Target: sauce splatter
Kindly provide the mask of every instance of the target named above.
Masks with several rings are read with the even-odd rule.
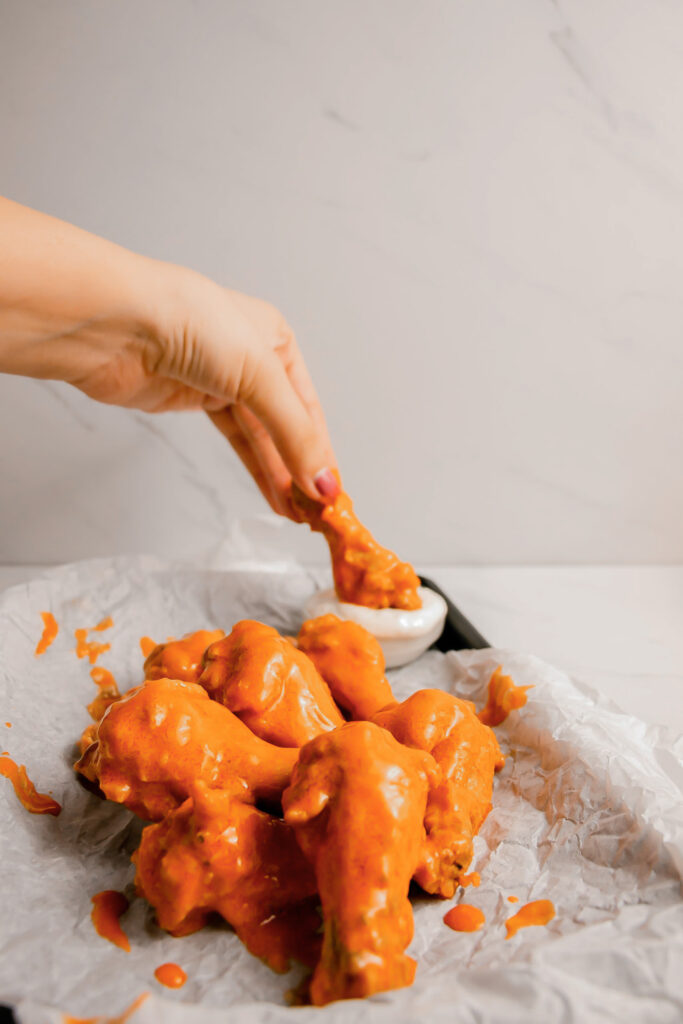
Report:
[[[463,932],[472,932],[480,930],[485,922],[485,915],[479,908],[469,905],[463,904],[459,904],[450,909],[445,915],[443,919],[445,924],[453,930]]]
[[[505,922],[507,933],[506,939],[512,938],[519,929],[531,926],[545,925],[555,917],[555,908],[552,902],[548,900],[537,900],[524,905],[519,911]]]
[[[11,728],[12,727],[12,723],[8,721],[7,721],[4,723],[7,728]]]
[[[126,952],[130,952],[130,943],[127,936],[121,927],[119,919],[128,908],[129,902],[123,894],[115,890],[105,890],[92,897],[93,909],[91,913],[92,922],[98,934]]]
[[[156,978],[159,983],[170,988],[179,988],[183,986],[187,980],[187,975],[179,965],[170,962],[160,965],[154,972]]]
[[[470,886],[479,887],[481,881],[480,874],[476,871],[469,874],[464,874],[459,877],[458,884],[463,887]]]
[[[482,724],[492,727],[499,725],[506,719],[510,711],[517,709],[525,705],[527,700],[526,692],[531,686],[517,686],[510,676],[503,675],[501,666],[497,666],[489,681],[487,702],[484,708],[478,713],[478,717]]]
[[[52,613],[48,612],[41,612],[40,614],[43,621],[43,632],[35,650],[35,656],[42,655],[52,643],[57,636],[59,627]]]
[[[36,814],[47,814],[58,816],[62,809],[60,804],[47,795],[37,792],[35,786],[28,776],[24,765],[18,766],[9,756],[1,755],[0,760],[0,774],[10,780],[14,788],[15,794],[24,807],[30,812]]]
[[[517,903],[518,901],[518,897],[513,895],[507,897],[508,902],[513,903]]]
[[[107,617],[101,620],[91,631],[103,631],[112,627],[113,625],[113,620],[111,616],[107,616]]]
[[[93,666],[100,655],[111,649],[111,645],[107,643],[102,643],[87,640],[88,629],[76,629],[74,634],[77,644],[75,650],[78,657],[81,658],[87,657]]]
[[[95,722],[99,722],[107,708],[121,696],[115,678],[111,672],[101,667],[96,666],[91,669],[90,675],[99,690],[97,697],[86,708]]]
[[[142,654],[145,659],[150,655],[157,645],[151,638],[147,636],[143,636],[139,641]]]
[[[64,1014],[62,1016],[62,1024],[126,1024],[132,1015],[142,1004],[149,996],[149,992],[143,992],[130,1006],[119,1015],[112,1017],[99,1016],[87,1018],[79,1018]]]

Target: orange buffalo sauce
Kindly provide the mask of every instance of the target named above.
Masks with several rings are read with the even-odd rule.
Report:
[[[485,922],[485,915],[480,909],[474,906],[463,904],[459,904],[450,909],[445,915],[443,919],[447,926],[456,931],[467,932],[472,932],[480,930]]]
[[[76,629],[74,633],[77,645],[75,651],[79,658],[88,658],[91,665],[94,665],[100,655],[111,649],[111,645],[107,643],[102,643],[94,641],[87,641],[88,629]]]
[[[533,926],[545,925],[555,917],[555,908],[551,900],[537,900],[524,905],[519,911],[505,922],[507,931],[507,939],[511,938],[522,928]]]
[[[118,920],[128,908],[129,902],[123,893],[113,890],[106,890],[96,894],[92,898],[93,909],[91,913],[92,922],[98,934],[126,952],[130,952],[130,943]]]
[[[111,616],[108,616],[103,619],[95,626],[93,627],[91,631],[103,631],[112,627],[113,625],[113,620]]]
[[[37,792],[34,783],[28,778],[26,769],[24,765],[18,766],[9,756],[1,755],[0,760],[0,773],[11,781],[17,798],[28,811],[35,814],[49,814],[57,817],[62,809],[59,803],[47,795]]]
[[[458,884],[463,887],[470,886],[479,887],[481,881],[480,874],[476,871],[469,874],[464,874],[459,877]]]
[[[514,895],[512,895],[507,897],[508,902],[513,903],[513,904],[518,902],[518,897]]]
[[[62,1024],[126,1024],[132,1015],[144,1002],[149,996],[149,992],[143,992],[130,1006],[119,1015],[112,1017],[99,1016],[87,1018],[79,1018],[64,1014],[62,1016]]]
[[[35,656],[42,655],[52,643],[58,634],[58,625],[54,617],[51,612],[41,612],[40,614],[43,621],[43,632],[35,650]]]
[[[141,637],[139,642],[141,651],[146,660],[152,652],[158,645],[148,636]]]
[[[517,686],[510,676],[503,675],[501,666],[498,666],[492,675],[488,685],[488,696],[486,705],[478,714],[479,720],[484,724],[491,727],[501,724],[507,717],[510,711],[517,709],[525,705],[527,700],[526,692],[532,686]]]
[[[92,702],[88,704],[87,709],[94,721],[99,722],[108,707],[121,696],[115,679],[111,672],[99,666],[95,666],[91,670],[90,674],[93,681],[98,687],[99,693]]]
[[[169,962],[161,965],[154,972],[156,978],[159,983],[170,988],[179,988],[183,986],[187,980],[187,975],[181,967],[174,963]]]

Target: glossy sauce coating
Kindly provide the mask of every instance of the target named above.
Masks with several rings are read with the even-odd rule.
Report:
[[[430,789],[425,818],[426,837],[421,857],[415,873],[415,881],[428,892],[450,898],[454,895],[459,879],[470,863],[473,851],[473,838],[490,809],[494,771],[504,761],[494,733],[479,721],[472,703],[435,689],[418,690],[401,703],[383,710],[373,716],[373,721],[390,731],[399,742],[431,753],[441,770],[441,780]]]
[[[154,650],[158,646],[154,640],[148,636],[144,636],[140,638],[139,645],[144,658],[146,659]]]
[[[52,643],[57,636],[59,627],[52,613],[50,612],[40,612],[43,623],[43,632],[35,650],[35,655],[38,656],[42,655]]]
[[[106,890],[96,894],[92,898],[93,907],[91,917],[95,929],[99,935],[126,952],[130,952],[130,943],[126,934],[121,927],[119,919],[129,907],[129,902],[123,893],[113,890]]]
[[[34,784],[28,777],[25,765],[18,766],[9,756],[1,755],[0,760],[0,774],[11,781],[17,798],[28,811],[34,814],[49,814],[57,817],[62,809],[60,804],[48,795],[37,792]]]
[[[78,1018],[64,1014],[62,1016],[62,1024],[127,1024],[131,1017],[140,1007],[149,996],[149,992],[144,992],[138,996],[130,1006],[120,1014],[113,1017],[106,1017],[100,1016],[88,1018]]]
[[[180,988],[187,982],[187,973],[178,965],[172,962],[168,962],[157,967],[154,973],[155,977],[160,984],[170,988]]]
[[[380,643],[370,632],[354,622],[343,620],[332,614],[328,614],[303,623],[296,642],[299,649],[309,657],[329,687],[334,699],[353,719],[360,720],[369,719],[375,713],[390,703],[395,703],[395,699],[385,675],[385,659]]]
[[[503,675],[501,666],[498,666],[489,680],[487,702],[485,706],[478,714],[479,720],[484,724],[490,727],[494,727],[502,723],[511,711],[525,705],[527,701],[526,693],[532,686],[517,686],[510,676]]]
[[[230,786],[237,782],[248,800],[261,799],[277,801],[287,785],[298,751],[276,747],[258,738],[226,708],[209,698],[205,690],[197,684],[158,678],[131,690],[109,707],[97,729],[96,738],[77,763],[75,768],[93,782],[97,782],[108,799],[124,804],[141,817],[157,821],[187,799],[194,781],[201,780],[213,787]]]
[[[211,789],[200,783],[193,787],[190,798],[161,822],[144,830],[140,847],[133,857],[137,869],[135,885],[156,910],[159,925],[175,936],[187,935],[203,927],[211,911],[218,912],[229,922],[250,951],[265,960],[274,970],[285,971],[294,956],[312,966],[319,950],[314,873],[299,847],[288,823],[242,802],[240,790]]]
[[[313,1005],[323,1005],[337,999],[362,997],[413,983],[416,962],[404,953],[413,935],[412,909],[408,897],[410,880],[418,860],[424,834],[423,821],[429,784],[437,770],[430,756],[397,743],[388,732],[368,722],[350,722],[309,742],[301,751],[290,786],[283,795],[284,819],[294,827],[301,848],[314,866],[323,912],[324,927],[322,955],[311,980],[310,994]]]
[[[115,678],[112,673],[103,667],[95,666],[90,671],[91,678],[98,688],[98,696],[86,707],[94,721],[99,722],[109,706],[121,697]]]
[[[472,932],[480,930],[485,922],[485,916],[481,909],[474,906],[463,904],[459,904],[452,908],[445,914],[443,919],[445,924],[453,930],[463,932]]]
[[[252,620],[243,620],[236,624],[229,635],[215,643],[207,650],[205,660],[206,666],[199,680],[210,696],[233,712],[256,736],[282,747],[299,747],[316,736],[340,726],[344,720],[332,698],[329,688],[310,659],[273,628]]]
[[[174,640],[154,646],[146,655],[146,660],[144,665],[145,679],[169,678],[191,682],[197,682],[202,672],[204,655],[208,647],[226,635],[222,630],[198,630],[185,636],[179,640]]]
[[[550,900],[537,900],[526,904],[514,915],[505,922],[507,932],[506,939],[512,938],[520,929],[531,926],[545,925],[555,917],[555,906]]]
[[[291,493],[291,506],[298,521],[307,522],[312,530],[323,534],[329,544],[335,588],[339,600],[372,608],[394,607],[409,610],[421,607],[421,600],[418,593],[419,579],[410,564],[400,561],[394,553],[378,544],[368,529],[361,524],[354,512],[351,500],[343,491],[329,504],[313,501],[294,484]]]

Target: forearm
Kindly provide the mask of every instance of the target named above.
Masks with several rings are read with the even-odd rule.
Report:
[[[161,313],[162,265],[56,219],[0,198],[0,372],[77,382],[80,377],[96,371],[108,349],[137,344],[153,356]]]

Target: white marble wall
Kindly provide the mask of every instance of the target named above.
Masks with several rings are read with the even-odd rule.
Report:
[[[0,191],[150,254],[189,264],[233,286],[268,297],[283,308],[299,335],[325,403],[347,483],[362,513],[381,537],[418,562],[622,562],[683,560],[681,441],[683,432],[683,3],[672,0],[253,0],[115,0],[0,0]],[[0,378],[0,561],[52,561],[135,549],[187,556],[219,539],[234,516],[262,509],[260,500],[218,435],[198,416],[149,417],[94,405],[61,385]]]

